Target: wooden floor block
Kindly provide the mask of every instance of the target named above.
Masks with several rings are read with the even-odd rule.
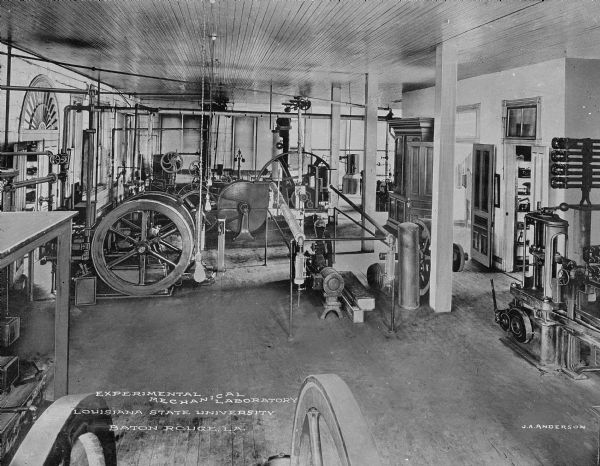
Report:
[[[375,309],[375,299],[373,295],[360,281],[354,274],[353,272],[345,271],[339,273],[344,279],[344,287],[343,294],[347,296],[348,300],[363,311],[370,311]]]

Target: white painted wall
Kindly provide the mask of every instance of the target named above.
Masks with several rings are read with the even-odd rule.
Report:
[[[515,181],[504,179],[502,108],[502,101],[536,97],[541,96],[541,132],[538,143],[549,148],[552,137],[564,135],[565,131],[565,58],[523,67],[462,80],[457,83],[457,105],[480,104],[480,135],[479,142],[483,144],[492,144],[496,146],[497,156],[496,172],[500,174],[502,179],[501,206],[495,211],[496,219],[494,241],[494,255],[500,256],[504,239],[504,221],[506,213],[503,196],[505,183]],[[434,113],[434,87],[426,89],[403,93],[403,117],[431,117]],[[472,145],[461,143],[456,145],[455,162],[455,175],[460,163],[465,164],[471,154]],[[459,191],[455,186],[455,197],[461,201],[455,202],[455,220],[462,220],[465,216],[464,206],[467,194]],[[554,205],[563,202],[565,191],[550,190],[550,204]]]
[[[45,75],[52,83],[53,87],[83,89],[91,85],[97,86],[97,82],[56,65],[22,58],[12,58],[11,85],[18,86],[29,86],[33,79],[39,75]],[[13,143],[19,141],[19,131],[21,111],[26,92],[18,91],[10,91],[8,142]],[[62,150],[62,133],[65,126],[63,119],[63,108],[73,102],[71,94],[55,93],[59,110],[59,147],[52,150]],[[0,144],[4,144],[4,132],[6,117],[5,110],[7,92],[3,90],[0,94],[0,105],[2,109],[0,113]],[[103,104],[123,106],[135,103],[129,102],[120,96],[105,96],[101,99]],[[0,58],[0,82],[5,85],[7,81],[7,56],[3,54]],[[109,189],[98,189],[98,209],[109,202],[108,195]],[[79,180],[79,169],[82,160],[78,160],[72,164],[75,181]],[[72,156],[81,159],[80,147],[79,146]],[[87,128],[87,113],[82,120],[82,129]],[[7,52],[7,46],[0,43],[0,51]],[[105,143],[102,148],[105,153],[111,149]],[[23,52],[13,49],[13,53],[20,55],[27,55]],[[101,90],[115,91],[111,88],[101,87]],[[81,141],[81,137],[77,136],[72,141]],[[109,171],[109,167],[99,167],[104,170]],[[77,96],[79,99],[86,96]]]

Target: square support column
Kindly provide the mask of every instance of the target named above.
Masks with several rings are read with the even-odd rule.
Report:
[[[378,94],[378,79],[375,74],[371,73],[365,75],[365,108],[364,131],[364,151],[362,169],[362,209],[373,218],[376,210],[376,176],[377,148]],[[374,245],[373,241],[362,241],[361,246],[361,252],[374,252]],[[369,222],[362,218],[361,223],[363,227],[372,228]]]
[[[451,312],[452,303],[453,212],[455,132],[457,77],[457,47],[453,41],[448,41],[436,46],[436,73],[433,170],[432,212],[430,298],[430,305],[435,312]]]

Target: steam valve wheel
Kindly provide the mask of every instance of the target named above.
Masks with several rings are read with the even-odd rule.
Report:
[[[183,160],[180,154],[176,152],[170,152],[163,154],[160,160],[161,167],[165,173],[177,173],[182,169],[183,165]]]
[[[146,193],[123,203],[104,216],[96,226],[91,245],[91,257],[98,276],[113,289],[126,295],[141,296],[150,295],[167,289],[179,280],[191,262],[194,246],[194,222],[192,216],[177,197],[164,193]]]
[[[373,441],[359,407],[348,386],[336,374],[321,374],[307,377],[301,387],[296,406],[292,435],[291,457],[290,466],[321,466],[325,465],[356,466],[379,466],[381,462]]]

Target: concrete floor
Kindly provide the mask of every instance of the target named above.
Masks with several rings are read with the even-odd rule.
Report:
[[[464,273],[454,274],[454,312],[438,316],[426,308],[403,316],[396,335],[387,334],[380,310],[369,314],[365,324],[352,324],[349,319],[319,319],[318,298],[303,293],[294,321],[294,341],[287,339],[288,282],[276,282],[263,286],[221,289],[219,282],[211,287],[182,288],[171,298],[127,299],[106,301],[74,312],[72,320],[71,369],[71,391],[124,390],[152,391],[157,390],[192,391],[205,394],[233,392],[249,396],[273,398],[295,397],[302,380],[309,374],[336,373],[346,381],[357,398],[385,465],[594,465],[597,425],[588,408],[600,401],[598,379],[574,382],[565,376],[542,374],[499,342],[500,330],[494,322],[488,278],[494,276],[500,304],[507,304],[510,278],[501,274],[485,274],[471,264]],[[223,420],[223,416],[169,416],[156,419],[151,416],[115,415],[115,425],[171,423],[243,427],[245,432],[175,435],[168,432],[120,432],[119,455],[124,464],[257,464],[270,455],[289,450],[293,403],[253,404],[251,409],[275,411],[271,414]],[[109,401],[111,408],[148,409],[162,406],[141,397],[112,397]],[[536,424],[572,426],[568,429],[555,430],[535,428]],[[205,404],[202,409],[219,409],[217,405]],[[174,452],[182,456],[173,463]],[[387,311],[387,301],[378,306]]]

